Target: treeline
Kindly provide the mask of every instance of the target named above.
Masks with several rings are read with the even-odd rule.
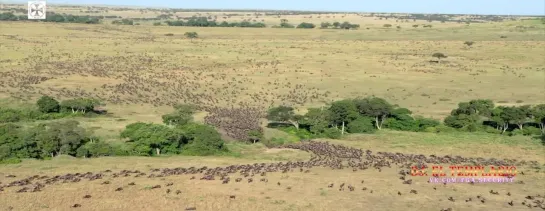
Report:
[[[212,126],[198,124],[193,121],[194,107],[189,105],[177,105],[173,113],[167,114],[162,117],[165,124],[156,124],[139,122],[127,125],[120,135],[124,142],[108,142],[101,140],[91,132],[80,126],[79,122],[72,120],[60,121],[42,124],[28,128],[21,127],[12,123],[0,124],[0,162],[7,163],[14,163],[26,158],[47,159],[61,155],[66,155],[83,158],[105,156],[152,156],[168,154],[198,155],[202,156],[211,155],[221,155],[229,152],[219,134]],[[87,108],[79,106],[80,101],[74,100],[66,106],[76,112],[81,112]],[[49,103],[45,103],[48,111],[53,111],[57,108],[62,110],[64,106],[56,107]]]
[[[100,19],[104,19],[104,16],[81,16],[66,14],[60,14],[51,12],[47,12],[45,20],[37,20],[35,21],[54,22],[79,23],[92,24],[96,24],[100,23]],[[26,15],[16,15],[10,12],[8,12],[0,14],[0,21],[23,21],[28,20],[28,16]]]
[[[458,108],[454,109],[444,122],[419,116],[413,116],[409,109],[396,106],[381,98],[371,97],[365,98],[347,99],[333,102],[330,106],[319,108],[310,108],[305,115],[296,115],[293,107],[283,106],[271,108],[268,112],[267,118],[270,122],[269,127],[278,127],[283,130],[304,139],[325,137],[330,138],[339,138],[345,133],[371,133],[384,128],[401,131],[424,132],[435,132],[433,133],[460,131],[473,132],[481,131],[491,133],[514,135],[536,135],[545,134],[545,104],[533,106],[526,105],[522,106],[495,106],[491,100],[476,100],[460,103]]]
[[[358,24],[352,24],[348,22],[342,22],[344,23],[336,22],[332,23],[326,22],[322,22],[321,24],[321,28],[324,29],[332,28],[337,29],[356,29],[360,27],[360,25]]]
[[[87,98],[78,98],[65,100],[59,103],[56,99],[48,96],[42,96],[36,103],[38,109],[23,108],[25,109],[0,108],[0,123],[5,123],[25,121],[46,120],[58,119],[67,117],[86,116],[92,116],[98,114],[104,113],[104,111],[95,110],[95,107],[101,104],[98,100]]]
[[[265,24],[260,22],[254,23],[246,21],[238,22],[231,22],[231,23],[224,21],[220,23],[219,23],[215,21],[210,21],[205,17],[194,17],[185,21],[180,20],[176,21],[166,21],[165,23],[170,26],[182,26],[203,27],[244,27],[259,28],[263,28],[267,26]]]

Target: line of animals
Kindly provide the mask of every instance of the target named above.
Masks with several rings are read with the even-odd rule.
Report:
[[[311,153],[311,158],[307,161],[268,163],[259,163],[239,165],[232,165],[221,167],[200,167],[151,169],[149,173],[138,170],[123,170],[119,172],[114,172],[107,170],[97,173],[89,172],[50,176],[45,176],[36,175],[2,185],[0,181],[0,194],[5,188],[16,187],[22,187],[16,193],[31,192],[37,192],[48,186],[61,183],[74,183],[84,181],[105,180],[101,185],[107,185],[111,183],[107,179],[122,177],[134,177],[161,178],[176,175],[192,175],[191,180],[198,179],[212,181],[221,181],[221,184],[227,184],[233,181],[238,183],[244,181],[250,183],[259,180],[253,176],[261,176],[259,182],[269,182],[265,175],[276,172],[287,173],[297,171],[309,174],[312,168],[318,167],[336,169],[351,169],[355,171],[374,169],[380,172],[384,168],[390,168],[394,165],[406,169],[399,172],[403,184],[411,185],[413,180],[405,178],[410,172],[410,167],[414,165],[426,165],[426,163],[441,164],[452,164],[473,163],[477,165],[513,165],[517,166],[528,165],[540,165],[537,161],[525,161],[476,158],[466,158],[458,156],[430,156],[384,152],[379,152],[375,154],[369,150],[363,150],[345,146],[310,140],[306,140],[300,143],[285,145],[284,148],[303,150]],[[540,208],[545,210],[545,195],[527,195],[520,204],[531,208]],[[345,191],[345,187],[351,192],[356,190],[355,184],[343,183],[337,186],[339,191]],[[165,185],[167,194],[181,194],[183,191],[167,188],[175,184],[171,182]],[[486,203],[487,199],[481,195],[476,195],[475,202]],[[498,191],[490,190],[489,194],[500,195]],[[515,202],[511,199],[506,205],[515,206]],[[326,188],[335,188],[335,184],[329,183]],[[417,190],[412,189],[408,194],[418,194]],[[162,185],[155,185],[150,189],[160,189]],[[123,187],[117,187],[114,191],[123,191]],[[374,192],[368,188],[364,187],[360,190]],[[84,195],[83,199],[90,199],[92,195]],[[447,199],[453,202],[457,201],[452,196]],[[236,199],[236,195],[230,195],[229,199]],[[469,198],[464,202],[472,202],[474,198]],[[190,207],[185,210],[196,210],[196,207]],[[71,207],[81,207],[81,204],[75,204]],[[15,178],[15,175],[8,175],[7,178]],[[443,211],[452,210],[452,208],[440,209]],[[129,186],[137,185],[132,181]],[[507,192],[506,196],[511,196],[511,192]],[[282,186],[279,181],[275,185]],[[404,195],[399,190],[398,195]],[[361,184],[366,183],[362,179]],[[289,191],[292,187],[286,187]]]

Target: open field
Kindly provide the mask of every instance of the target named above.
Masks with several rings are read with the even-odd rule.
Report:
[[[542,83],[545,79],[543,58],[545,54],[541,49],[545,46],[542,29],[519,32],[493,25],[458,27],[446,29],[383,29],[342,31],[338,30],[258,29],[83,25],[67,24],[3,22],[2,49],[8,53],[1,56],[3,76],[0,83],[4,97],[44,93],[60,97],[87,96],[98,97],[112,103],[132,104],[118,109],[114,106],[110,109],[116,112],[131,111],[130,107],[142,104],[166,105],[182,101],[221,106],[244,104],[266,106],[282,102],[295,105],[318,106],[331,100],[349,97],[376,95],[413,110],[416,114],[440,118],[448,114],[459,102],[477,98],[488,98],[501,103],[542,103]],[[433,52],[441,52],[450,57],[439,63],[431,63]],[[197,31],[201,38],[193,41],[182,37],[186,31]],[[469,48],[462,43],[471,39],[477,43]],[[507,39],[501,39],[499,35],[506,35]],[[171,32],[175,36],[163,36]]]
[[[72,204],[80,204],[82,210],[117,210],[124,209],[145,210],[152,209],[167,210],[194,207],[199,210],[360,210],[363,206],[370,210],[437,210],[449,208],[456,210],[464,209],[475,210],[529,210],[522,202],[530,203],[535,200],[523,199],[528,196],[543,196],[545,174],[543,164],[545,155],[537,140],[521,139],[517,140],[499,136],[491,138],[487,135],[473,135],[458,137],[447,135],[419,134],[407,134],[392,132],[385,132],[374,135],[354,137],[349,140],[336,140],[332,143],[361,147],[365,149],[374,149],[373,156],[378,151],[387,150],[395,152],[410,152],[431,154],[433,150],[442,149],[433,154],[440,156],[450,154],[472,157],[477,154],[485,158],[494,156],[511,159],[537,160],[539,164],[533,167],[518,165],[519,173],[515,178],[515,182],[507,184],[427,184],[428,177],[416,177],[406,176],[406,180],[413,179],[413,184],[402,184],[398,172],[404,168],[392,164],[392,168],[382,167],[380,172],[372,167],[366,170],[354,171],[350,168],[335,170],[325,167],[304,168],[303,173],[296,167],[289,173],[269,172],[264,176],[258,175],[245,177],[238,173],[230,174],[231,182],[223,185],[218,175],[215,180],[199,180],[202,174],[194,174],[197,178],[192,181],[193,174],[149,178],[152,168],[207,167],[211,168],[256,163],[266,163],[308,160],[310,154],[299,151],[268,149],[259,146],[235,145],[230,147],[241,152],[240,158],[218,157],[163,157],[153,158],[131,157],[86,159],[58,158],[48,161],[26,161],[20,164],[0,167],[1,172],[8,172],[17,176],[16,178],[2,178],[3,184],[34,175],[46,175],[50,176],[90,172],[98,173],[107,170],[112,170],[101,179],[90,181],[82,177],[81,182],[71,182],[46,185],[41,192],[15,193],[19,187],[6,188],[0,200],[2,206],[10,206],[17,210],[70,210]],[[148,175],[136,178],[134,173],[127,177],[111,178],[111,174],[123,170],[138,170]],[[338,189],[341,182],[354,187],[354,191]],[[477,195],[485,197],[485,203],[481,202]],[[475,139],[486,139],[481,143],[475,143]],[[489,193],[490,190],[498,191],[499,195]],[[234,182],[235,178],[242,178],[242,182]],[[247,182],[248,177],[255,180],[251,183]],[[89,199],[81,198],[86,195],[92,195]],[[123,187],[123,191],[114,191],[119,187]],[[156,185],[161,185],[161,188],[151,189]],[[453,197],[455,201],[448,201],[448,197]],[[416,189],[417,195],[409,193]],[[333,182],[334,188],[327,188]],[[107,180],[111,184],[101,184]],[[508,204],[512,199],[514,206]],[[136,185],[128,185],[132,181]],[[171,182],[172,186],[164,186]],[[540,207],[532,207],[534,211]],[[167,188],[173,192],[167,193]],[[181,193],[175,194],[178,189]],[[466,202],[470,197],[472,201]]]
[[[94,25],[62,23],[0,22],[0,99],[0,107],[20,108],[44,94],[60,99],[83,97],[99,98],[106,103],[107,115],[91,118],[75,118],[84,127],[106,141],[113,142],[122,141],[118,135],[129,123],[142,122],[161,123],[161,115],[171,112],[174,103],[190,103],[199,105],[202,112],[195,116],[196,121],[205,123],[205,116],[222,108],[239,107],[263,110],[273,105],[288,104],[303,112],[308,108],[322,106],[334,100],[373,95],[410,109],[416,115],[442,119],[461,102],[476,99],[491,99],[498,105],[545,104],[545,25],[533,20],[465,24],[418,21],[402,22],[348,14],[308,14],[304,15],[267,16],[256,18],[268,24],[278,24],[283,17],[295,24],[302,22],[346,21],[362,25],[358,30],[254,28],[211,28],[151,26],[152,21],[138,26],[123,26],[107,23]],[[0,188],[0,210],[72,210],[71,205],[80,204],[80,210],[180,210],[192,207],[201,210],[439,210],[534,210],[545,209],[545,150],[539,140],[526,136],[506,136],[476,133],[418,133],[383,130],[371,135],[349,135],[340,140],[318,140],[375,152],[395,152],[426,155],[476,157],[533,161],[539,163],[516,165],[522,173],[516,176],[514,184],[428,184],[429,177],[410,177],[412,184],[403,184],[398,171],[407,169],[388,158],[371,158],[353,161],[369,169],[354,171],[347,160],[334,153],[324,156],[330,159],[327,166],[291,167],[286,174],[277,169],[267,172],[266,176],[241,176],[240,172],[225,174],[232,180],[224,185],[218,174],[216,180],[199,180],[204,172],[148,178],[154,168],[225,167],[232,165],[304,161],[309,163],[314,154],[295,149],[266,148],[261,144],[243,144],[230,140],[228,144],[234,156],[210,157],[163,156],[155,157],[109,157],[78,159],[62,156],[45,161],[27,160],[18,164],[0,165],[0,187],[16,180],[15,187]],[[61,178],[35,192],[18,193],[20,180],[35,175],[52,177],[77,172],[103,173],[103,178],[88,182],[90,174],[73,183],[76,176],[68,174],[65,184]],[[111,10],[106,15],[119,15],[125,17],[155,17],[161,13]],[[217,15],[220,22],[227,16],[216,12],[177,12],[175,16]],[[276,129],[265,128],[265,137],[297,138]],[[116,177],[111,176],[124,170],[145,172],[145,176],[135,177],[137,173]],[[437,62],[431,55],[438,51],[449,57]],[[330,169],[337,160],[344,160],[344,169]],[[185,32],[198,32],[199,39],[186,39]],[[354,191],[338,189],[341,182],[355,187]],[[89,14],[64,8],[57,11],[80,15]],[[226,17],[226,21],[242,21],[250,16]],[[433,24],[433,28],[412,28],[412,24]],[[29,127],[47,121],[17,123]],[[400,25],[400,29],[384,28],[383,24]],[[401,162],[407,165],[416,163],[404,157]],[[475,41],[471,47],[464,45],[464,41]],[[385,167],[384,161],[392,162],[391,168]],[[39,183],[44,184],[45,179],[36,179]]]

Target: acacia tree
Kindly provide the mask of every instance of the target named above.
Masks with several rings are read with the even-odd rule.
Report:
[[[53,98],[49,96],[44,95],[36,102],[39,110],[44,113],[50,113],[59,112],[60,106],[58,101]]]
[[[250,130],[248,133],[248,137],[250,140],[251,141],[255,144],[257,141],[261,141],[263,138],[263,133],[261,131],[257,130]]]
[[[504,107],[503,110],[502,115],[502,119],[503,119],[509,122],[509,123],[516,124],[519,128],[521,131],[523,128],[523,124],[527,121],[528,117],[529,107],[524,106],[520,107],[517,107],[513,106],[511,107]]]
[[[324,29],[329,28],[332,24],[328,22],[322,22],[321,24],[321,28]]]
[[[339,101],[334,101],[328,109],[330,114],[330,119],[335,127],[337,127],[340,123],[342,126],[341,131],[341,135],[344,134],[345,126],[347,123],[359,117],[359,114],[356,106],[352,100],[343,100]]]
[[[432,54],[432,57],[434,57],[438,59],[438,63],[442,58],[446,58],[448,57],[444,54],[439,52],[435,52],[437,53]]]
[[[195,32],[188,32],[184,33],[184,35],[185,37],[191,39],[189,40],[193,41],[193,39],[198,38],[198,34]]]
[[[464,44],[470,48],[474,43],[473,41],[465,41]]]
[[[368,98],[360,99],[355,99],[354,102],[358,110],[359,114],[364,116],[375,117],[375,126],[380,130],[385,119],[393,110],[393,106],[384,99],[375,97]]]
[[[160,155],[162,151],[166,151],[172,153],[179,153],[182,145],[186,142],[185,135],[182,131],[175,128],[170,128],[166,126],[157,124],[145,123],[140,122],[127,125],[124,131],[119,135],[123,138],[128,138],[130,142],[134,144],[134,150],[139,154],[152,155],[154,150],[156,155]]]
[[[504,132],[508,129],[509,123],[509,119],[506,119],[507,115],[506,117],[503,113],[505,106],[499,106],[495,108],[494,108],[491,113],[492,115],[491,120],[495,122],[496,124],[496,129],[501,131],[501,134],[506,133]]]
[[[531,116],[531,117],[534,121],[534,122],[538,124],[542,134],[545,134],[545,104],[540,104],[533,107],[530,112]]]
[[[171,113],[163,115],[162,118],[164,124],[169,125],[183,125],[193,121],[193,116],[197,108],[193,105],[187,104],[178,104],[174,106],[175,111]]]
[[[331,122],[329,118],[331,117],[330,110],[321,108],[309,108],[307,112],[302,118],[300,121],[300,124],[305,126],[309,128],[309,131],[313,133],[314,134],[319,134],[324,132],[328,127],[330,122]]]
[[[95,106],[97,106],[101,104],[99,100],[91,98],[75,98],[77,99],[73,99],[62,101],[60,104],[61,109],[67,111],[71,110],[73,114],[74,113],[81,111],[83,113],[89,112],[94,110]]]
[[[299,120],[300,120],[302,116],[300,115],[295,114],[294,109],[294,108],[286,106],[277,106],[279,107],[274,107],[268,110],[267,119],[272,122],[290,124],[294,126],[298,131],[299,128]]]
[[[340,28],[338,27],[342,24],[339,22],[334,22],[333,24],[334,28]]]

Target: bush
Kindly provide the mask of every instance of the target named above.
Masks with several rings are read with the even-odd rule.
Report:
[[[484,126],[483,131],[487,132],[485,133],[497,134],[501,134],[501,131],[489,126]]]
[[[314,137],[312,133],[306,129],[302,128],[296,129],[295,127],[291,126],[289,127],[281,127],[277,129],[280,129],[282,131],[292,135],[294,135],[301,139],[309,139]]]
[[[304,23],[300,23],[297,27],[298,28],[307,28],[312,29],[310,28],[315,28],[316,26],[315,24],[303,22]]]
[[[455,132],[456,130],[455,128],[449,127],[445,125],[441,125],[443,124],[439,125],[435,127],[436,131],[436,133],[444,133]]]
[[[4,110],[0,110],[0,123],[1,123],[17,122],[21,120],[21,115],[19,111],[12,109],[2,109]]]
[[[205,156],[223,153],[228,151],[220,135],[213,127],[206,125],[193,124],[189,124],[184,126],[183,130],[186,131],[191,140],[189,141],[187,145],[183,146],[182,150],[182,154],[189,155]]]
[[[419,130],[419,126],[417,121],[416,121],[411,117],[407,115],[403,115],[398,117],[400,119],[393,118],[389,118],[384,121],[383,126],[390,129],[402,131],[417,131]]]
[[[523,135],[523,131],[519,129],[516,129],[512,131],[508,134],[511,136],[518,136]]]
[[[49,96],[42,96],[37,102],[38,110],[44,113],[55,113],[59,112],[60,106],[59,102],[53,98]]]
[[[327,128],[326,130],[325,128],[324,135],[328,138],[333,139],[337,139],[341,138],[342,135],[340,130],[339,130],[335,128]]]
[[[374,119],[367,117],[361,117],[357,119],[348,123],[347,128],[348,126],[348,132],[353,133],[374,133],[376,130],[375,126],[373,124]]]
[[[528,136],[535,135],[539,135],[541,134],[541,130],[538,128],[531,126],[527,126],[523,128],[522,133],[523,135]]]
[[[439,125],[440,125],[440,121],[433,119],[421,117],[416,117],[416,124],[418,125],[419,131],[423,131],[427,128],[431,127],[435,127]]]
[[[471,132],[475,132],[479,131],[479,127],[478,125],[474,123],[475,124],[470,124],[461,128],[462,131]]]
[[[22,160],[18,158],[8,158],[6,159],[0,159],[0,164],[17,164],[22,162]]]

